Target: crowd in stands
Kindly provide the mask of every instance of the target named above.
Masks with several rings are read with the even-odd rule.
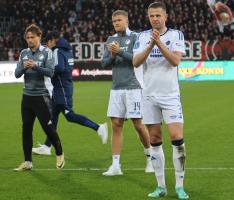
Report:
[[[51,30],[59,30],[63,36],[71,42],[104,42],[109,35],[113,34],[113,29],[111,21],[111,15],[114,10],[121,9],[129,11],[129,23],[131,30],[140,31],[147,29],[149,25],[146,15],[147,13],[147,7],[153,0],[94,0],[14,0],[2,1],[4,5],[0,6],[0,16],[10,17],[14,19],[12,24],[10,25],[9,30],[5,35],[0,35],[0,60],[17,60],[19,55],[19,50],[26,45],[23,37],[25,28],[32,23],[39,25],[43,30],[44,34]],[[184,34],[186,40],[200,40],[202,41],[219,39],[226,37],[234,40],[234,30],[229,26],[226,27],[224,33],[220,33],[213,15],[209,9],[205,0],[165,0],[168,10],[168,20],[167,25],[172,28],[180,29]]]

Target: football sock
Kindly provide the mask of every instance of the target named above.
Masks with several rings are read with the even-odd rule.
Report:
[[[151,144],[151,158],[152,164],[155,170],[156,179],[159,187],[165,187],[165,161],[164,154],[162,146],[162,143],[158,144],[160,145],[157,144],[153,146],[153,144]]]
[[[120,168],[120,155],[112,155],[112,164],[113,166],[118,168],[119,166]]]
[[[173,153],[173,161],[175,172],[176,183],[176,187],[183,187],[183,183],[185,171],[185,160],[186,156],[185,149],[185,145],[183,139],[181,140],[172,141]]]
[[[147,158],[150,158],[150,148],[144,148],[144,152]]]
[[[148,148],[144,148],[144,152],[146,156],[147,160],[151,161],[149,160],[151,160],[150,153],[150,147]]]

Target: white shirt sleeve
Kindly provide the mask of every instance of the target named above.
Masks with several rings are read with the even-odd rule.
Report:
[[[185,54],[185,47],[184,36],[182,32],[180,31],[175,31],[174,38],[172,45],[172,50],[173,52],[176,51],[180,52],[184,54]]]
[[[143,51],[145,47],[144,42],[144,40],[142,40],[142,35],[140,32],[139,34],[133,48],[133,55],[134,55]]]
[[[57,48],[53,51],[54,65],[55,66],[59,65],[58,64],[58,48]]]

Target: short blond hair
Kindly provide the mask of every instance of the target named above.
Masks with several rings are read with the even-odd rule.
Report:
[[[113,12],[112,17],[114,16],[121,15],[126,16],[124,17],[128,18],[128,12],[127,12],[123,10],[117,10]]]

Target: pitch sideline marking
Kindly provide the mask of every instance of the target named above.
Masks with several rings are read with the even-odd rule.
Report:
[[[55,168],[34,168],[33,171],[104,171],[108,169],[106,168],[69,168],[59,169],[59,170]],[[218,168],[212,167],[206,167],[208,168],[203,167],[199,168],[193,167],[189,167],[185,169],[190,171],[194,170],[195,171],[234,171],[234,167],[232,168],[231,166],[230,168],[226,167],[216,167]],[[124,168],[123,171],[144,171],[144,168]],[[12,169],[1,169],[0,167],[0,172],[13,171],[13,167]],[[164,168],[167,170],[174,170],[174,168]]]

